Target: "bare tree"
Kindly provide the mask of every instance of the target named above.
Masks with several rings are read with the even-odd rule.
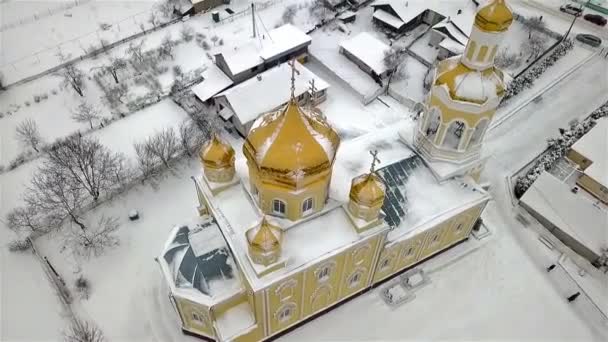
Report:
[[[148,139],[147,147],[153,155],[159,159],[165,167],[169,168],[172,160],[179,154],[180,148],[177,137],[173,128],[167,128]]]
[[[79,122],[85,122],[89,123],[91,129],[93,129],[93,120],[100,120],[101,116],[100,112],[90,104],[83,100],[72,112],[73,113],[71,117],[74,121]]]
[[[194,31],[192,27],[188,25],[183,25],[182,29],[180,31],[181,38],[186,42],[190,42],[194,37]]]
[[[158,50],[159,53],[159,57],[163,58],[164,57],[169,57],[172,59],[174,58],[173,53],[173,48],[177,45],[171,39],[170,34],[166,34],[163,38]]]
[[[535,59],[545,50],[546,46],[546,38],[541,35],[537,34],[531,36],[531,38],[523,42],[523,49],[529,56],[527,62]]]
[[[106,89],[105,94],[105,98],[108,103],[113,107],[117,107],[121,104],[123,104],[126,102],[122,99],[127,96],[128,92],[128,88],[127,84],[123,83],[110,88]]]
[[[81,70],[72,64],[68,64],[64,69],[63,68],[60,74],[63,78],[63,82],[65,86],[71,86],[81,97],[85,95],[83,95],[83,91],[85,86],[84,81],[84,75]]]
[[[336,14],[332,9],[328,7],[327,3],[323,0],[313,0],[310,7],[309,6],[309,11],[311,16],[318,19],[322,23],[332,18]]]
[[[210,39],[213,44],[216,45],[217,45],[218,40],[219,42],[219,37],[217,35],[213,35]]]
[[[120,243],[116,233],[120,225],[117,218],[103,216],[93,225],[86,230],[72,229],[72,234],[69,238],[73,249],[76,254],[86,257],[101,255],[107,248],[115,247]]]
[[[507,69],[512,67],[517,68],[520,62],[519,54],[515,52],[510,52],[505,48],[499,51],[496,56],[495,61],[495,65],[500,68],[504,68]]]
[[[110,59],[110,63],[109,64],[104,66],[103,70],[111,75],[115,81],[115,83],[119,83],[118,75],[118,71],[125,68],[127,66],[126,61],[122,58],[111,57]]]
[[[66,176],[64,172],[48,161],[45,161],[34,175],[24,194],[24,199],[27,208],[33,209],[37,212],[45,213],[45,221],[48,225],[50,229],[58,229],[66,219],[75,224],[82,230],[86,230],[87,228],[79,213],[86,196],[82,188],[73,183],[70,178]]]
[[[398,80],[407,77],[404,65],[405,55],[405,49],[401,47],[397,46],[393,46],[384,52],[383,62],[389,72],[388,75],[387,92],[389,87],[392,80],[394,79]]]
[[[201,132],[193,121],[189,120],[184,120],[179,126],[179,142],[184,153],[191,157],[196,151],[204,143],[205,139],[203,132]]]
[[[176,7],[176,0],[164,0],[158,7],[159,10],[165,19],[170,19],[174,17],[174,11]]]
[[[44,218],[41,212],[30,206],[20,207],[11,210],[7,215],[5,221],[6,226],[13,231],[19,233],[45,233],[49,231],[48,227],[44,223]]]
[[[286,7],[282,15],[282,22],[284,23],[288,23],[293,24],[295,16],[296,16],[298,10],[298,6],[295,4],[293,4]]]
[[[143,51],[143,47],[144,41],[143,39],[137,44],[131,42],[127,50],[127,53],[131,55],[131,57],[137,61],[142,65],[145,61],[145,56]]]
[[[156,27],[158,24],[158,19],[153,11],[152,13],[151,11],[149,18],[148,17],[148,22],[154,27]]]
[[[142,178],[142,182],[149,179],[154,179],[161,175],[160,162],[151,152],[147,147],[147,141],[139,143],[134,143],[134,147],[137,156],[138,168],[141,174]]]
[[[223,128],[223,123],[217,114],[211,112],[202,111],[195,113],[192,117],[198,128],[202,133],[204,139],[209,139],[213,133],[219,133]]]
[[[63,174],[63,177],[76,187],[83,189],[91,196],[94,201],[97,201],[102,194],[111,192],[117,189],[120,185],[125,183],[125,179],[128,172],[125,161],[124,156],[112,152],[101,144],[98,140],[78,136],[74,136],[57,143],[48,153],[48,158],[47,167],[51,168]]]
[[[87,321],[77,319],[72,322],[69,328],[64,334],[64,338],[65,342],[104,342],[105,338],[102,331],[94,324]]]
[[[542,32],[542,31],[545,27],[546,26],[544,21],[542,21],[542,16],[526,18],[524,19],[523,24],[527,27],[529,35],[529,40],[530,38],[531,40],[533,31],[535,31]]]
[[[15,138],[23,144],[32,148],[37,152],[40,152],[38,147],[42,141],[37,124],[33,119],[26,119],[16,126]]]

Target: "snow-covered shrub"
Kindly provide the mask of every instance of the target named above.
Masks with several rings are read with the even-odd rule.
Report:
[[[25,239],[21,240],[14,240],[8,243],[8,250],[11,252],[24,252],[29,250],[31,246],[29,241],[28,239]]]
[[[290,23],[288,24],[292,24],[294,23],[294,19],[297,13],[298,7],[296,4],[293,4],[286,7],[285,7],[284,11],[282,15],[282,22],[285,24]]]
[[[209,43],[205,40],[199,45],[205,50],[209,50],[211,47]]]
[[[525,89],[531,88],[535,81],[537,79],[550,67],[554,65],[557,61],[568,53],[574,46],[572,40],[566,39],[554,48],[554,50],[546,57],[538,62],[523,74],[513,80],[508,86],[504,97],[502,101],[501,105],[507,102],[509,99],[518,94]]]
[[[81,298],[86,299],[88,299],[90,294],[90,284],[89,280],[82,275],[81,275],[76,279],[75,284],[76,291],[80,294]]]
[[[64,338],[65,342],[104,342],[105,338],[103,333],[99,327],[92,323],[87,321],[77,319],[72,322],[69,328],[64,334]]]
[[[192,41],[192,40],[194,37],[194,30],[191,26],[187,25],[184,25],[180,31],[180,34],[183,41],[188,42]]]
[[[590,114],[585,120],[579,122],[573,121],[568,129],[560,130],[560,137],[548,139],[548,149],[534,164],[525,174],[517,178],[514,189],[514,193],[517,198],[521,198],[542,172],[551,170],[558,161],[566,155],[572,145],[593,128],[597,119],[608,116],[608,101]]]

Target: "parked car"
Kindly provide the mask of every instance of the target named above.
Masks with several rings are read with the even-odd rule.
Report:
[[[600,15],[596,14],[585,14],[584,17],[584,19],[597,25],[601,26],[605,26],[608,22],[608,20],[604,17]]]
[[[581,16],[583,11],[581,7],[571,4],[567,4],[560,7],[560,11],[576,16]]]
[[[589,45],[595,47],[597,47],[601,45],[602,41],[599,37],[589,34],[578,34],[576,37],[577,40],[581,42]]]

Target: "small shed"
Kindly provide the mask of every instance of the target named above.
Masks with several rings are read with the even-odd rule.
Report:
[[[386,53],[391,47],[369,33],[363,32],[354,37],[341,43],[340,46],[340,52],[361,69],[373,77],[383,78],[387,75],[389,71],[384,62],[385,51]]]

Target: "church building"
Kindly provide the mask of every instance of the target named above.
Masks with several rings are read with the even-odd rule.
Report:
[[[295,64],[292,60],[291,98],[287,104],[258,118],[250,130],[239,153],[219,135],[214,135],[201,149],[202,173],[193,178],[197,196],[197,217],[189,223],[173,228],[158,260],[168,295],[183,332],[210,340],[223,341],[261,341],[275,337],[319,316],[355,296],[467,239],[491,196],[476,183],[470,168],[478,158],[482,138],[504,91],[502,72],[492,65],[496,48],[512,19],[510,10],[502,0],[493,0],[478,11],[472,35],[464,55],[440,65],[413,143],[392,127],[383,132],[344,142],[315,105],[298,103],[294,91]],[[448,163],[458,168],[460,173],[440,181],[432,167],[435,162]],[[361,163],[352,163],[355,156]]]

